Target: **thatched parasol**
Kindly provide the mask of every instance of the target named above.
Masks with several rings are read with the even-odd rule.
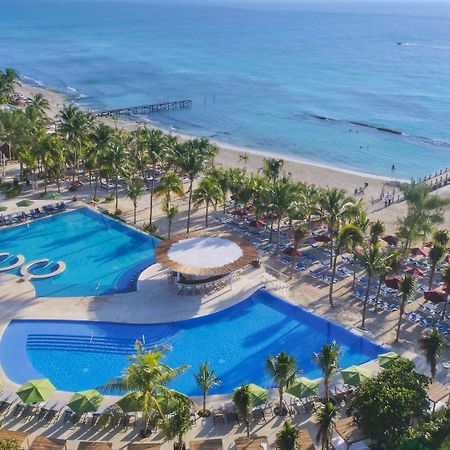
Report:
[[[247,266],[253,261],[258,258],[258,253],[254,246],[248,242],[235,236],[230,233],[212,233],[198,232],[196,233],[190,233],[188,237],[184,234],[180,234],[160,243],[155,252],[155,255],[158,263],[165,268],[180,273],[201,276],[225,275],[234,272]],[[242,253],[240,257],[227,264],[212,267],[205,263],[205,267],[190,266],[171,259],[170,254],[171,247],[181,241],[198,240],[198,238],[218,238],[230,241],[240,247]]]

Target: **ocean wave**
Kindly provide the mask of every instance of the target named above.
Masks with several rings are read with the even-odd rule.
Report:
[[[41,81],[33,78],[26,75],[21,74],[21,78],[25,80],[31,84],[33,84],[37,85],[41,87],[45,87],[45,84]]]
[[[405,46],[412,47],[410,46],[417,47],[428,48],[433,49],[450,50],[450,46],[442,45],[422,44],[418,43],[402,42],[397,42],[397,45],[401,46]]]
[[[78,90],[77,89],[70,86],[66,86],[66,90],[67,90],[71,92],[78,93]]]

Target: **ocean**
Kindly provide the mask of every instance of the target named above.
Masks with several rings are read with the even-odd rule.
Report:
[[[183,99],[193,99],[193,109],[151,114],[145,119],[175,132],[212,138],[220,142],[266,151],[286,157],[401,179],[420,177],[450,165],[450,7],[449,3],[367,2],[298,2],[291,4],[249,2],[177,3],[171,1],[133,0],[0,0],[0,67],[13,67],[23,75],[24,80],[62,91],[79,104],[90,109],[101,109]]]

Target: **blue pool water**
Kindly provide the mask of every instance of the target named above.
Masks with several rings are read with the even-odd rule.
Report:
[[[200,394],[192,376],[202,362],[208,362],[223,382],[213,393],[230,393],[234,388],[247,382],[252,382],[269,387],[270,382],[265,371],[265,361],[269,355],[284,351],[295,355],[303,375],[314,378],[321,374],[312,363],[312,353],[319,351],[323,344],[335,340],[341,345],[343,351],[340,363],[342,367],[368,362],[386,349],[339,326],[296,306],[287,303],[261,289],[239,304],[221,312],[208,316],[179,322],[151,325],[135,325],[99,322],[16,320],[8,325],[0,343],[0,364],[8,377],[20,384],[31,378],[48,377],[59,390],[74,391],[98,387],[121,373],[127,364],[127,355],[133,352],[135,340],[144,338],[147,346],[158,344],[170,344],[173,349],[166,358],[166,362],[173,366],[187,364],[192,367],[173,383],[173,387],[189,395]]]
[[[59,89],[87,108],[110,108],[188,98],[193,100],[192,110],[172,111],[147,116],[158,125],[189,134],[212,137],[222,142],[259,149],[330,165],[390,176],[392,163],[398,168],[393,176],[402,178],[417,177],[448,166],[450,151],[449,113],[450,109],[450,3],[426,0],[414,2],[393,1],[163,0],[1,0],[0,5],[0,67],[11,66],[38,83]],[[399,135],[350,123],[356,122],[397,129],[405,134]],[[323,121],[313,115],[323,115],[336,120]]]
[[[66,271],[52,278],[32,281],[38,296],[65,297],[111,294],[135,290],[138,274],[155,262],[154,251],[157,240],[105,216],[86,208],[77,210],[69,212],[0,231],[0,253],[8,252],[14,255],[21,254],[26,258],[25,263],[40,259],[47,258],[52,261],[61,260],[66,263]],[[30,270],[36,274],[49,272],[56,264],[52,263],[46,268],[36,266]],[[12,261],[0,261],[0,265],[9,265]]]

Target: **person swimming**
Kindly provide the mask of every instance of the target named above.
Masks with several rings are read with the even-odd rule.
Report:
[[[394,164],[393,163],[391,169],[393,172],[396,168]]]

